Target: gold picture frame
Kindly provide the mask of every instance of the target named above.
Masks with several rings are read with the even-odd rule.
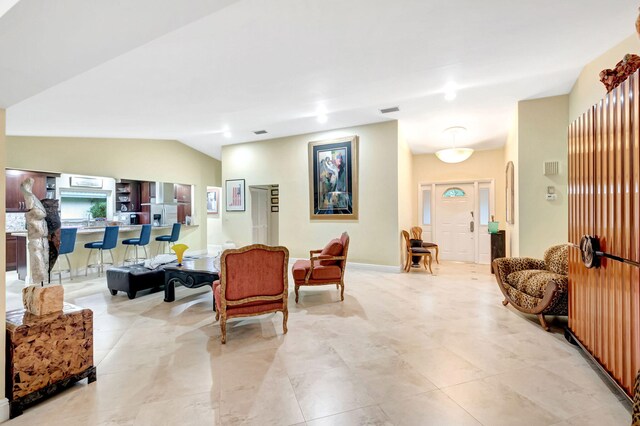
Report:
[[[348,136],[346,137],[329,140],[310,142],[308,146],[309,162],[310,220],[358,220],[358,136]]]

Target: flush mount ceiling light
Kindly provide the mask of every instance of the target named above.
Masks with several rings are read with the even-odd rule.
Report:
[[[452,147],[447,149],[440,150],[436,152],[436,156],[442,161],[448,163],[459,163],[465,161],[473,154],[474,150],[470,148],[460,148],[456,147],[456,139],[463,134],[466,133],[466,128],[459,126],[456,126],[445,129],[444,133],[448,133],[452,140]]]

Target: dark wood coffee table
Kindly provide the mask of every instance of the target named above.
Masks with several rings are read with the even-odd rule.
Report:
[[[177,264],[168,264],[163,267],[165,273],[164,282],[165,302],[173,302],[175,299],[175,284],[177,283],[189,288],[198,288],[207,285],[212,286],[213,282],[219,279],[219,272],[213,263],[214,257],[205,257],[194,259],[184,259],[181,266]],[[215,299],[212,307],[215,311]]]

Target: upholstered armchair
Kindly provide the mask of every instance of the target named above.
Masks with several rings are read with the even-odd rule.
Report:
[[[339,239],[332,239],[322,250],[311,250],[309,260],[305,259],[296,261],[292,269],[295,287],[296,304],[299,299],[299,286],[311,286],[335,284],[337,288],[341,290],[340,295],[342,302],[344,299],[344,278],[347,256],[349,245],[349,236],[345,231]]]
[[[216,307],[216,321],[220,321],[222,344],[226,343],[226,324],[228,320],[233,318],[255,316],[270,313],[283,312],[283,332],[287,334],[288,265],[289,253],[286,247],[272,247],[259,244],[255,244],[237,249],[225,250],[221,256],[220,273],[220,280],[213,282],[213,289]]]
[[[640,426],[640,369],[637,374],[634,389],[634,393],[632,417],[632,426]]]
[[[431,267],[432,259],[431,252],[427,249],[423,247],[420,241],[418,241],[418,246],[413,246],[415,245],[411,242],[417,239],[412,239],[407,231],[402,230],[402,235],[405,242],[406,250],[405,263],[404,268],[405,272],[409,272],[411,269],[411,263],[414,262],[419,265],[419,259],[422,258],[425,269],[428,269],[431,274],[434,274]]]
[[[502,302],[505,306],[509,303],[521,312],[537,315],[541,325],[546,331],[550,330],[543,315],[568,315],[568,246],[564,244],[550,247],[544,254],[544,260],[529,258],[501,258],[493,260],[493,265],[497,282],[505,298]]]

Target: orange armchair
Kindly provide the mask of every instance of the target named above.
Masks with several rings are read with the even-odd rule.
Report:
[[[213,289],[216,306],[216,321],[220,321],[222,343],[226,343],[226,324],[229,319],[240,317],[255,316],[270,313],[283,312],[283,331],[287,334],[288,273],[287,269],[289,256],[288,248],[282,247],[272,247],[259,244],[255,244],[237,249],[225,250],[221,256],[220,279],[213,283]]]
[[[349,236],[345,231],[339,239],[331,240],[324,249],[318,250],[311,250],[309,260],[299,260],[294,263],[292,270],[292,274],[294,279],[296,302],[297,304],[299,297],[299,287],[305,285],[311,286],[335,284],[337,288],[341,289],[340,296],[342,302],[344,299],[344,278],[349,242]]]

